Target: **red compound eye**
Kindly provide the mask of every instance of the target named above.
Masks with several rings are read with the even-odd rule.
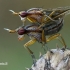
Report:
[[[19,14],[21,17],[25,17],[29,14],[28,13],[24,11]]]
[[[25,32],[26,31],[22,28],[18,30],[18,34],[21,35],[23,35]]]

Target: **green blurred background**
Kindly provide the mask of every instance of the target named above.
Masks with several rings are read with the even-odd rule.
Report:
[[[17,16],[12,15],[12,13],[8,11],[11,9],[17,12],[21,11],[22,10],[26,10],[30,8],[39,7],[46,8],[44,9],[50,8],[54,8],[61,7],[70,6],[70,1],[68,0],[0,0],[0,63],[5,62],[3,63],[7,62],[9,64],[7,65],[0,65],[0,70],[25,70],[25,67],[30,67],[32,64],[32,59],[30,55],[27,50],[23,47],[23,44],[27,42],[28,40],[29,42],[29,37],[26,36],[24,40],[22,41],[18,41],[17,36],[17,34],[9,34],[6,30],[5,32],[3,28],[7,28],[14,29],[22,25],[22,23],[19,17]],[[70,46],[70,15],[68,15],[64,18],[65,20],[65,22],[63,27],[61,31],[60,32],[64,38],[68,47]],[[30,48],[34,53],[37,59],[38,59],[39,53],[40,52],[42,52],[44,55],[44,52],[42,48],[41,49],[41,44],[40,44],[36,42],[36,43],[31,46]],[[54,40],[52,41],[47,44],[49,48],[56,48],[56,43],[58,43],[60,47],[62,47],[61,42],[60,44],[58,40]]]

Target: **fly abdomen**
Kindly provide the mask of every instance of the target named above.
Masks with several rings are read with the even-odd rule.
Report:
[[[61,29],[63,25],[63,19],[60,19],[59,21],[55,23],[56,22],[50,23],[49,22],[47,26],[46,24],[44,31],[45,29],[45,35],[51,35],[59,32]]]

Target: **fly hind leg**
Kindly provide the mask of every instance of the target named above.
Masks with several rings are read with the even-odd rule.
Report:
[[[45,41],[48,42],[52,40],[57,39],[63,44],[65,50],[66,46],[66,44],[62,36],[60,35],[62,34],[56,34],[51,36]],[[59,38],[60,36],[61,40]]]
[[[64,39],[61,34],[60,34],[61,41],[59,38],[57,38],[64,45],[64,50],[67,47]],[[62,40],[62,41],[61,40]]]

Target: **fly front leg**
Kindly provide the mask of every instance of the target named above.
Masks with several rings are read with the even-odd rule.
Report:
[[[66,44],[62,36],[60,35],[62,34],[56,34],[51,36],[45,41],[48,42],[52,40],[57,39],[64,45],[64,48],[66,48]],[[60,36],[61,40],[59,38]]]
[[[31,53],[29,54],[33,54],[33,52],[27,47],[33,44],[37,41],[34,37],[33,39],[32,39],[25,44],[24,43],[24,47]]]
[[[29,41],[25,44],[24,43],[24,47],[28,50],[30,54],[33,54],[33,52],[27,47],[35,43],[36,41],[35,37],[34,39],[33,39]]]
[[[36,60],[34,55],[33,52],[27,47],[35,43],[36,41],[35,37],[34,39],[33,39],[29,41],[25,44],[24,45],[24,46],[29,52],[30,53],[33,60],[33,64],[35,65],[36,64]]]

